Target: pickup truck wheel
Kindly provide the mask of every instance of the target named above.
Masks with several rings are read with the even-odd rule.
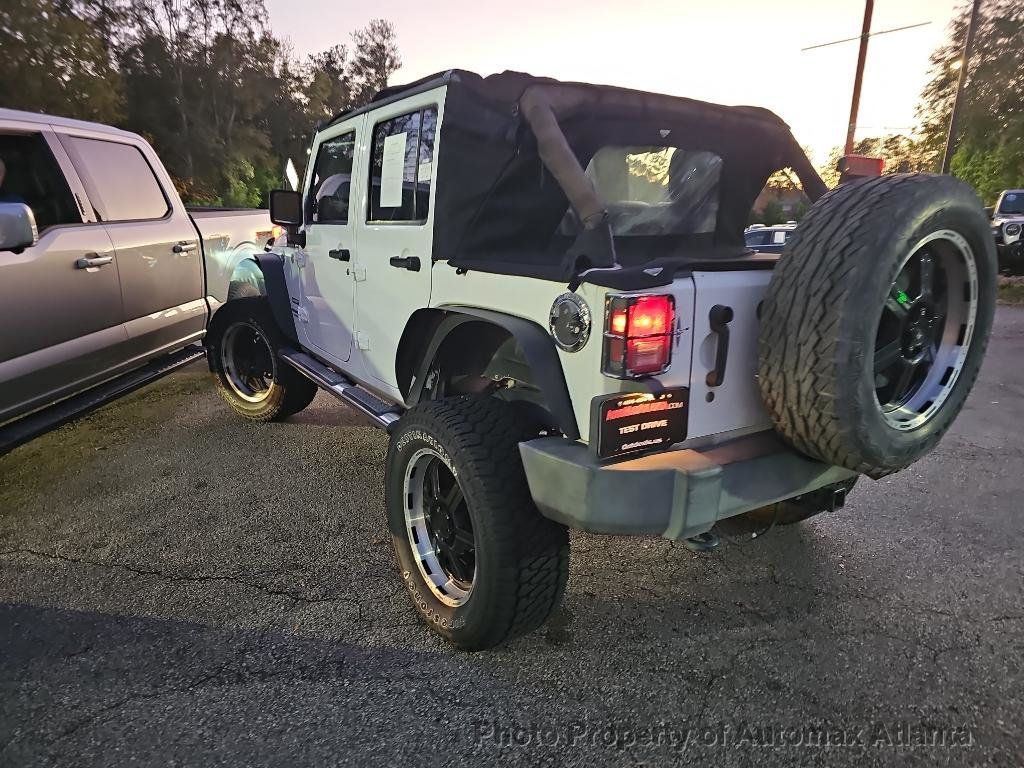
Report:
[[[820,199],[794,232],[774,272],[762,307],[759,346],[759,380],[762,397],[779,433],[796,448],[809,456],[877,478],[908,466],[933,448],[958,415],[979,371],[992,322],[995,302],[996,256],[991,230],[977,197],[967,184],[952,178],[903,173],[843,185]]]
[[[266,422],[280,420],[299,412],[310,404],[317,391],[316,385],[278,359],[277,351],[284,343],[263,298],[237,300],[219,311],[229,313],[226,317],[219,317],[212,328],[209,353],[220,394],[238,414],[252,421]]]
[[[517,443],[535,436],[510,404],[495,399],[466,396],[424,403],[409,410],[393,429],[388,455],[386,479],[387,513],[401,575],[419,614],[435,631],[465,650],[480,650],[495,646],[540,627],[561,600],[568,574],[568,537],[566,528],[541,516],[530,497]]]

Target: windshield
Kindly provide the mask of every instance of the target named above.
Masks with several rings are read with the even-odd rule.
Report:
[[[719,183],[723,159],[711,152],[652,146],[608,146],[597,151],[586,168],[586,174],[594,184],[599,196],[606,202],[613,236],[708,234],[715,231],[719,204]],[[571,208],[563,221],[562,231],[567,234],[578,232],[580,226]]]
[[[1024,214],[1024,192],[1017,192],[1013,193],[1006,193],[1003,197],[998,210],[999,214],[1008,215],[1006,214],[1015,215]]]

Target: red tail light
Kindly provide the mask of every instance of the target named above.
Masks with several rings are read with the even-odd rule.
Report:
[[[644,295],[640,296],[610,296],[606,301],[604,345],[602,371],[606,375],[618,378],[635,378],[664,372],[670,364],[674,324],[674,298],[668,295]]]

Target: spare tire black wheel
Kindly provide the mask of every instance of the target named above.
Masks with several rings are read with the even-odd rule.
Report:
[[[980,368],[992,323],[996,290],[997,258],[989,224],[979,200],[969,185],[948,176],[897,174],[850,183],[822,196],[793,233],[773,274],[762,310],[759,344],[759,377],[761,394],[778,432],[797,449],[812,457],[877,478],[909,466],[935,446],[960,411]]]

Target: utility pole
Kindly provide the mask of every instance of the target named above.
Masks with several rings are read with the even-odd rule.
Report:
[[[858,177],[879,175],[882,171],[884,163],[883,158],[871,158],[858,156],[853,153],[861,93],[869,39],[874,36],[888,34],[913,29],[927,25],[932,22],[924,22],[873,32],[871,30],[874,0],[865,0],[865,10],[860,37],[849,38],[808,46],[800,50],[807,51],[859,40],[859,51],[843,158],[840,159],[839,169],[842,175],[840,179],[847,180]]]
[[[852,98],[850,115],[844,151],[845,156],[853,154],[855,132],[857,122],[864,70],[865,66],[871,23],[873,12],[874,0],[866,0],[865,9],[859,45],[859,51]],[[976,4],[980,0],[975,0]]]
[[[941,168],[942,174],[948,174],[952,157],[956,149],[957,139],[957,124],[963,92],[966,83],[968,66],[976,31],[978,16],[981,0],[974,0],[968,26],[966,39],[959,70],[957,86],[952,108],[947,138]]]

